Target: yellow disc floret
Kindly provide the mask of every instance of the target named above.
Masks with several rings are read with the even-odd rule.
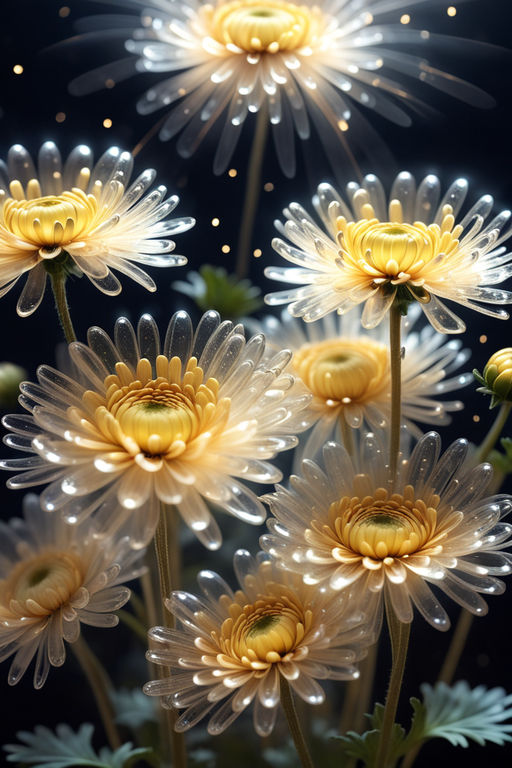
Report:
[[[86,194],[81,190],[76,188],[56,196],[46,196],[28,200],[8,198],[3,205],[3,225],[13,236],[30,244],[44,252],[59,249],[80,238],[82,234],[88,232],[97,215],[98,205],[95,196]]]
[[[49,615],[57,610],[60,606],[65,605],[83,584],[84,576],[80,560],[70,552],[49,551],[24,559],[14,567],[8,579],[0,582],[0,618],[23,617],[37,617]]]
[[[293,356],[293,365],[297,374],[313,394],[334,404],[355,402],[362,403],[373,398],[389,386],[389,377],[388,354],[386,345],[369,340],[360,339],[357,342],[341,339],[303,345]]]
[[[206,6],[205,11],[209,16],[209,25],[212,37],[222,44],[235,46],[240,50],[250,53],[266,52],[275,53],[281,50],[295,50],[304,46],[310,42],[317,24],[318,10],[278,0],[234,0],[233,2],[221,3],[215,9],[211,6]]]

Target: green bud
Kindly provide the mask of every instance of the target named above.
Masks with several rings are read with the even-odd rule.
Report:
[[[19,366],[10,362],[0,362],[0,408],[6,408],[11,407],[16,404],[19,393],[19,386],[21,382],[27,378],[27,372]]]
[[[491,395],[491,408],[503,402],[512,402],[512,348],[503,348],[495,353],[490,357],[481,374],[475,369],[473,373],[478,382],[483,385],[476,390],[482,393]]]

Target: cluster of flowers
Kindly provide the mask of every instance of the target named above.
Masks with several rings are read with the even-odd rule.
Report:
[[[435,629],[448,630],[449,619],[436,594],[440,591],[477,616],[488,611],[482,595],[503,592],[501,577],[512,571],[511,525],[501,519],[512,510],[512,497],[490,493],[492,467],[477,461],[466,440],[456,440],[443,454],[437,433],[422,434],[418,424],[444,425],[463,404],[440,397],[469,383],[471,375],[457,372],[470,355],[458,341],[445,342],[442,334],[463,332],[465,325],[444,300],[503,319],[512,293],[494,287],[512,275],[512,257],[501,245],[509,211],[488,220],[494,200],[484,195],[460,218],[468,183],[458,178],[441,198],[441,182],[430,174],[419,184],[406,172],[398,174],[388,198],[376,175],[348,185],[346,199],[328,184],[320,184],[313,202],[321,223],[295,202],[286,209],[273,247],[292,267],[269,267],[267,276],[297,286],[266,297],[269,305],[289,304],[287,313],[250,324],[254,334],[208,310],[196,325],[182,310],[172,316],[162,341],[154,319],[144,314],[135,329],[125,317],[118,320],[112,338],[99,327],[90,328],[86,343],[72,341],[65,370],[41,365],[35,382],[22,383],[20,402],[29,414],[5,416],[6,444],[29,455],[0,462],[1,467],[17,472],[7,483],[15,489],[46,485],[40,497],[27,496],[23,517],[0,525],[0,660],[13,657],[7,680],[17,684],[35,656],[34,686],[43,686],[50,668],[65,662],[65,642],[77,642],[81,623],[111,628],[131,592],[121,584],[142,574],[144,551],[171,505],[207,549],[221,547],[221,534],[211,506],[256,526],[265,521],[265,501],[273,514],[256,557],[241,549],[235,554],[236,592],[212,570],[199,573],[200,598],[183,591],[173,591],[165,605],[179,622],[179,628],[152,627],[148,658],[173,673],[145,685],[145,692],[182,711],[175,728],[184,731],[208,715],[210,734],[222,732],[254,701],[254,727],[261,737],[272,732],[283,685],[311,704],[321,704],[325,694],[317,680],[357,678],[357,664],[380,632],[384,601],[403,625],[412,623],[415,608]],[[247,113],[268,110],[280,163],[288,176],[294,173],[293,132],[307,139],[310,117],[323,137],[343,130],[355,118],[344,94],[404,125],[409,117],[388,95],[405,95],[391,78],[374,70],[395,68],[442,88],[457,82],[418,58],[377,46],[419,40],[424,33],[371,26],[381,2],[362,4],[330,0],[321,7],[271,0],[236,0],[215,5],[173,3],[172,15],[162,11],[163,0],[145,11],[144,25],[127,44],[138,69],[161,71],[188,70],[149,90],[138,105],[144,113],[180,99],[162,126],[164,139],[184,130],[177,147],[187,157],[226,108],[228,115],[215,160],[216,171],[226,168]],[[36,166],[26,149],[16,144],[0,169],[0,296],[27,274],[17,309],[22,317],[35,311],[43,299],[48,274],[54,283],[74,271],[83,272],[102,293],[116,296],[122,288],[112,268],[154,291],[156,284],[139,266],[179,266],[186,263],[169,238],[194,226],[191,217],[167,218],[179,201],[161,186],[150,191],[156,173],[147,169],[130,184],[133,156],[112,147],[95,164],[89,147],[77,146],[64,163],[54,143],[43,144]],[[400,375],[402,439],[393,457],[392,370],[383,319],[398,305],[403,310],[404,360]],[[271,460],[295,447],[295,475],[261,499],[246,483],[279,483],[283,475]],[[103,67],[74,83],[77,93],[108,74]],[[461,94],[479,99],[479,91],[460,81]],[[116,67],[117,78],[133,73],[133,63]],[[493,394],[501,374],[502,358],[493,368]],[[416,331],[422,309],[431,325]]]

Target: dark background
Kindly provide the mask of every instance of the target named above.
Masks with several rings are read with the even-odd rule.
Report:
[[[135,112],[135,98],[161,76],[139,75],[113,88],[79,99],[68,95],[67,84],[74,77],[102,63],[124,56],[121,38],[59,44],[74,35],[75,20],[94,13],[124,12],[121,7],[84,0],[21,0],[3,3],[0,31],[0,70],[3,84],[0,99],[0,157],[5,157],[10,144],[23,143],[34,155],[43,141],[53,138],[65,156],[77,143],[91,144],[97,157],[113,143],[131,150],[162,114],[142,117]],[[399,170],[408,169],[420,177],[429,172],[439,173],[445,186],[460,174],[470,179],[470,204],[487,191],[495,196],[497,210],[512,204],[510,150],[510,86],[512,55],[503,49],[509,45],[511,13],[507,0],[456,2],[457,16],[448,18],[445,4],[429,3],[389,13],[385,20],[397,23],[402,13],[411,13],[411,27],[430,29],[503,47],[448,45],[430,60],[487,90],[497,101],[492,110],[478,110],[424,87],[420,95],[437,110],[427,121],[420,118],[407,130],[366,114],[396,157],[392,168],[383,155],[362,166],[364,172],[375,172],[389,182]],[[195,229],[177,238],[176,252],[186,254],[193,269],[205,263],[231,265],[221,246],[229,245],[234,255],[253,120],[251,116],[230,167],[238,170],[236,178],[212,176],[213,136],[189,162],[177,157],[173,142],[150,141],[137,158],[136,172],[150,166],[158,169],[158,180],[182,199],[175,215],[192,215],[198,220]],[[14,691],[1,681],[2,743],[14,740],[15,731],[41,723],[52,727],[63,720],[76,727],[84,717],[94,718],[90,698],[71,657],[60,670],[52,670],[43,692],[32,690],[30,672]],[[298,146],[298,174],[292,181],[282,177],[269,141],[262,174],[262,184],[273,183],[273,191],[262,191],[252,248],[261,248],[263,256],[251,264],[251,276],[264,292],[281,288],[263,279],[263,266],[280,261],[270,246],[273,220],[292,199],[307,206],[318,182],[335,178],[316,140]],[[78,334],[82,339],[89,325],[99,325],[111,332],[115,318],[122,313],[136,321],[142,312],[152,312],[163,328],[172,313],[187,303],[171,289],[171,282],[185,277],[186,269],[150,270],[160,289],[153,295],[123,277],[123,293],[114,299],[99,293],[85,278],[69,285],[70,306]],[[458,677],[467,678],[472,684],[503,685],[512,691],[512,669],[508,623],[512,605],[510,595],[490,600],[490,616],[476,621]],[[21,320],[14,311],[20,288],[16,287],[0,301],[2,358],[25,366],[31,379],[39,362],[53,363],[59,332],[49,294],[34,316]],[[434,679],[450,639],[418,620],[414,622],[408,673],[408,694],[416,693],[420,682]],[[494,350],[511,344],[510,324],[466,313],[468,329],[463,341],[474,350],[471,365],[480,369]],[[432,763],[478,765],[484,759],[495,767],[511,763],[512,750],[472,747],[470,752],[456,752],[443,741],[425,749],[417,763],[418,768]],[[119,680],[133,675],[134,685],[143,662],[141,651],[132,654],[133,665],[117,659],[120,644],[127,647],[132,642],[122,629],[101,633],[87,627],[86,634]],[[479,443],[494,416],[487,411],[487,401],[471,389],[461,394],[467,406],[444,434],[445,442],[461,435]],[[229,561],[240,537],[248,535],[226,518],[220,521],[228,538],[224,560]],[[22,493],[2,492],[2,517],[19,514]],[[349,165],[336,159],[336,176],[345,182],[354,177]],[[204,552],[194,547],[190,554],[190,571],[199,569]],[[383,696],[388,664],[382,664],[377,678]],[[24,68],[19,76],[12,71],[18,63]],[[221,219],[218,228],[211,225],[213,216]],[[105,117],[113,120],[110,128],[103,127]],[[458,609],[451,605],[450,614],[455,618]],[[3,663],[4,680],[9,664]]]

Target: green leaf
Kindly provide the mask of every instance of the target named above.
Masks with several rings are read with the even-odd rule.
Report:
[[[154,700],[147,696],[139,689],[122,689],[120,690],[111,692],[111,698],[116,714],[116,722],[121,725],[132,729],[136,729],[148,722],[158,722],[158,712],[155,706]]]
[[[223,318],[234,319],[250,315],[262,305],[260,289],[252,284],[248,279],[239,280],[235,275],[228,274],[224,268],[205,264],[200,267],[198,272],[189,272],[187,276],[188,281],[177,281],[172,284],[174,289],[192,298],[201,311],[212,309],[216,310]]]
[[[443,683],[438,683],[433,687],[427,684],[422,685],[423,702],[416,711],[424,718],[424,730],[423,739],[436,738],[445,738],[454,746],[468,747],[471,740],[481,745],[490,742],[501,745],[512,741],[512,725],[503,722],[512,717],[512,695],[507,695],[503,688],[487,689],[484,685],[471,689],[466,681],[461,681],[450,687]],[[425,712],[418,712],[422,706]]]
[[[36,726],[33,732],[18,732],[17,736],[22,744],[13,744],[5,745],[4,749],[10,753],[7,757],[8,762],[31,765],[37,768],[68,768],[76,766],[90,766],[94,768],[129,768],[135,761],[151,754],[152,750],[148,748],[132,749],[132,744],[128,742],[114,752],[107,747],[103,747],[97,755],[91,744],[94,727],[87,723],[81,725],[78,731],[74,732],[70,727],[64,724],[58,725],[55,733],[43,726]]]
[[[351,731],[339,738],[343,743],[343,751],[346,756],[362,760],[367,768],[375,768],[380,729],[382,724],[384,709],[382,704],[377,703],[372,714],[368,716],[372,728],[361,735]],[[399,757],[405,754],[405,731],[401,725],[395,723],[393,727],[389,752],[389,766],[394,766]]]

